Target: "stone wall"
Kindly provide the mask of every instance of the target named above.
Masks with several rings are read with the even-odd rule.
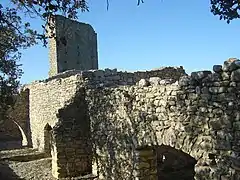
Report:
[[[78,167],[79,171],[73,172],[71,169],[67,171],[63,168],[54,168],[61,166],[60,164],[66,165],[71,164],[72,169],[76,169],[74,165],[75,160],[79,160],[79,166],[84,164],[81,159],[84,159],[83,156],[79,157],[75,157],[73,162],[71,157],[69,161],[62,161],[61,158],[63,159],[74,154],[80,156],[82,152],[80,150],[80,155],[73,150],[78,146],[83,149],[83,143],[86,139],[86,134],[78,140],[76,136],[77,132],[76,127],[81,131],[86,131],[83,127],[83,121],[80,121],[82,116],[85,116],[86,112],[82,115],[82,111],[76,108],[73,112],[70,108],[79,107],[79,102],[76,97],[79,91],[80,87],[89,88],[97,88],[104,86],[118,86],[125,82],[131,85],[135,83],[143,77],[149,77],[153,75],[159,76],[159,82],[163,79],[167,78],[169,82],[174,80],[185,74],[183,68],[175,68],[167,67],[162,69],[146,72],[138,72],[134,73],[122,72],[118,72],[115,70],[106,69],[105,71],[100,70],[88,71],[69,71],[61,73],[46,80],[35,82],[24,87],[24,89],[29,89],[30,91],[29,99],[30,103],[30,115],[32,137],[33,147],[42,150],[47,150],[48,144],[48,138],[44,139],[46,132],[44,129],[51,129],[45,127],[48,126],[53,127],[53,147],[52,151],[53,157],[53,173],[55,177],[67,175],[70,173],[74,174],[78,173],[82,174],[83,170],[89,169],[91,167],[91,163],[86,159],[91,159],[92,157],[88,155],[90,150],[85,157],[86,162],[83,168]],[[81,123],[69,120],[65,118],[61,118],[61,108],[65,113],[76,115]],[[75,127],[74,129],[68,129],[69,125]],[[85,98],[85,94],[79,93]],[[86,130],[90,133],[90,127]],[[85,122],[90,122],[87,118]],[[65,151],[65,155],[60,153]],[[69,143],[77,142],[74,144],[69,144]],[[88,136],[87,140],[89,140]],[[65,168],[69,168],[69,166]]]
[[[30,90],[29,99],[30,104],[29,109],[29,114],[31,126],[31,130],[32,142],[33,148],[37,148],[40,150],[44,150],[44,129],[47,124],[52,127],[58,122],[57,113],[60,108],[64,107],[65,103],[76,94],[78,80],[77,82],[77,76],[71,76],[64,78],[57,78],[50,81],[38,81],[31,84],[25,86],[24,88]]]
[[[50,77],[62,72],[73,69],[80,70],[98,69],[98,62],[97,39],[97,35],[91,25],[74,21],[59,15],[53,17],[49,28],[49,35],[51,35],[49,41],[49,50],[50,68],[49,75]]]
[[[82,70],[69,70],[63,73],[60,73],[42,81],[37,81],[40,82],[45,83],[54,80],[59,79],[63,79],[74,75],[78,76],[78,80],[80,83],[84,83],[87,87],[88,88],[111,87],[129,85],[135,85],[141,80],[140,84],[145,83],[149,84],[153,83],[166,84],[170,84],[177,81],[181,76],[186,75],[185,71],[182,66],[178,67],[164,67],[157,69],[149,71],[136,71],[138,72],[117,71],[117,69],[94,70],[80,71]],[[147,82],[143,80],[145,79],[149,79],[149,81]]]
[[[226,179],[239,179],[239,130],[239,118],[240,60],[232,59],[225,62],[223,66],[217,65],[213,67],[214,72],[208,71],[194,72],[187,76],[182,68],[164,68],[160,70],[141,73],[118,72],[114,70],[80,71],[69,71],[53,77],[47,80],[30,85],[30,117],[33,129],[33,139],[42,138],[43,124],[49,123],[53,130],[53,173],[55,177],[73,176],[82,175],[91,171],[103,179],[145,179],[146,173],[140,173],[144,167],[144,172],[150,173],[152,180],[161,175],[156,164],[159,156],[155,147],[166,146],[175,149],[168,152],[168,157],[174,156],[175,150],[187,154],[192,160],[182,159],[194,166],[194,175],[196,180],[215,179],[219,180]],[[149,156],[144,160],[139,155],[139,149],[144,149],[146,146]],[[169,160],[170,163],[181,162]],[[37,140],[33,140],[33,144],[37,144]],[[40,140],[40,146],[45,143]]]
[[[60,109],[57,115],[58,119],[58,123],[54,126],[53,131],[53,139],[52,162],[52,172],[54,177],[58,178],[85,175],[91,174],[92,170],[92,144],[90,140],[90,123],[89,118],[87,112],[87,104],[85,101],[85,90],[83,87],[79,87],[78,91],[75,97],[69,101],[67,105]]]
[[[214,72],[208,71],[194,72],[189,76],[180,77],[179,83],[161,84],[157,77],[143,80],[136,86],[102,87],[87,90],[87,100],[89,107],[89,113],[92,124],[92,136],[97,159],[99,165],[97,169],[105,178],[111,177],[113,179],[133,179],[136,157],[134,149],[146,145],[166,145],[179,149],[193,157],[197,162],[195,166],[195,178],[198,179],[228,179],[238,175],[236,170],[238,162],[235,156],[239,156],[238,142],[239,100],[239,61],[228,60],[224,64],[224,66],[214,66]]]
[[[82,72],[81,76],[87,83],[87,87],[90,88],[108,87],[112,87],[128,85],[136,85],[140,80],[149,79],[149,82],[141,81],[140,84],[142,83],[146,83],[150,84],[156,82],[160,84],[170,84],[177,81],[180,77],[186,74],[185,71],[182,66],[178,67],[163,67],[156,70],[147,71],[127,72],[121,72],[123,71],[118,72],[117,69],[112,69],[98,70],[88,71]]]
[[[206,158],[213,150],[211,139],[212,138],[204,128],[208,122],[205,116],[199,116],[196,112],[192,111],[191,106],[188,108],[187,102],[194,103],[195,93],[189,94],[175,84],[168,85],[156,85],[143,87],[139,85],[137,86],[125,86],[114,88],[90,89],[87,93],[87,98],[89,106],[89,113],[92,124],[92,138],[95,149],[98,165],[97,171],[101,173],[104,178],[121,179],[133,179],[135,167],[137,163],[136,154],[136,149],[143,146],[152,146],[164,144],[181,150],[190,155],[197,160]],[[201,147],[201,142],[208,147]]]

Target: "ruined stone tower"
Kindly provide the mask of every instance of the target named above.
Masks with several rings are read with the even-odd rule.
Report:
[[[73,69],[78,70],[83,70],[98,69],[98,64],[97,41],[97,35],[91,25],[74,21],[59,15],[52,17],[50,27],[54,27],[53,31],[55,35],[55,38],[49,38],[49,54],[50,64],[49,77],[53,76],[64,71]]]

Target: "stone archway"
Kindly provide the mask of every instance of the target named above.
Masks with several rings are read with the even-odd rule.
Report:
[[[17,126],[20,132],[21,132],[22,140],[22,146],[27,146],[28,144],[27,137],[20,125],[15,121],[13,119],[13,121]]]
[[[23,146],[27,146],[28,143],[26,135],[23,130],[22,128],[16,121],[12,120],[8,120],[4,121],[0,128],[0,149],[13,149],[22,148]]]
[[[195,166],[197,162],[198,161],[188,154],[180,150],[178,150],[170,146],[162,145],[158,146],[146,146],[137,148],[137,156],[136,173],[136,177],[140,180],[149,179],[154,180],[158,179],[159,180],[171,180],[175,179],[182,180],[193,180],[195,176]]]
[[[194,167],[194,178],[198,180],[203,179],[211,179],[215,173],[215,171],[219,171],[216,167],[221,167],[221,165],[216,163],[218,157],[216,157],[215,142],[212,136],[200,131],[197,134],[198,128],[194,131],[185,131],[191,124],[183,122],[179,122],[175,125],[157,132],[157,144],[163,147],[168,147],[174,149],[187,155],[195,159],[196,163]],[[172,155],[174,151],[170,150]],[[212,169],[212,165],[217,166],[213,168]],[[219,163],[222,161],[218,161]]]
[[[158,180],[171,180],[175,179],[184,180],[193,180],[195,175],[195,171],[194,169],[197,162],[196,159],[195,159],[188,154],[174,148],[170,146],[161,145],[161,146],[155,148],[156,153],[157,163],[157,172]]]
[[[8,114],[9,120],[13,121],[18,127],[23,137],[23,146],[33,147],[32,146],[32,138],[30,125],[29,110],[29,94],[30,92],[28,88],[24,88],[26,89],[21,89],[20,93],[18,95],[14,96],[15,102],[13,107],[8,110]]]
[[[181,180],[193,180],[195,176],[195,166],[197,162],[193,157],[188,154],[174,148],[170,146],[162,145],[158,146],[146,146],[137,148],[137,156],[136,173],[136,177],[141,180],[145,179],[156,180],[172,180],[176,179]]]

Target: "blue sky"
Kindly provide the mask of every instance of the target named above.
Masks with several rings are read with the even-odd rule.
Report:
[[[182,65],[188,73],[193,71],[202,70],[211,70],[214,64],[222,64],[227,58],[234,57],[240,58],[240,34],[240,20],[236,20],[228,24],[224,21],[220,21],[218,17],[212,15],[210,11],[210,0],[186,0],[182,1],[176,0],[145,0],[145,3],[137,7],[137,0],[110,0],[110,6],[108,12],[106,9],[106,0],[89,0],[90,12],[79,13],[79,21],[91,24],[94,28],[98,35],[98,52],[100,69],[109,68],[116,68],[120,70],[134,71],[135,70],[148,70],[164,66],[178,66]],[[28,83],[32,81],[47,78],[48,74],[48,49],[39,45],[24,51],[21,61],[23,65],[24,74],[21,80],[22,83]],[[30,21],[35,28],[40,28],[41,24],[39,20],[35,19]]]

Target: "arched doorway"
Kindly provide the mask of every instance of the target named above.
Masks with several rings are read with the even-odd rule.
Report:
[[[51,156],[52,139],[52,127],[47,123],[44,128],[44,151],[47,155]]]
[[[194,170],[195,165],[197,162],[194,158],[187,154],[170,146],[160,145],[162,146],[160,146],[156,148],[157,160],[157,170],[158,180],[171,180],[175,179],[182,180],[194,180],[195,171]]]
[[[137,151],[137,155],[136,176],[140,179],[148,179],[169,180],[194,180],[195,172],[194,168],[197,162],[194,158],[187,154],[170,146],[160,145],[162,146],[150,146],[140,147],[136,149]]]

